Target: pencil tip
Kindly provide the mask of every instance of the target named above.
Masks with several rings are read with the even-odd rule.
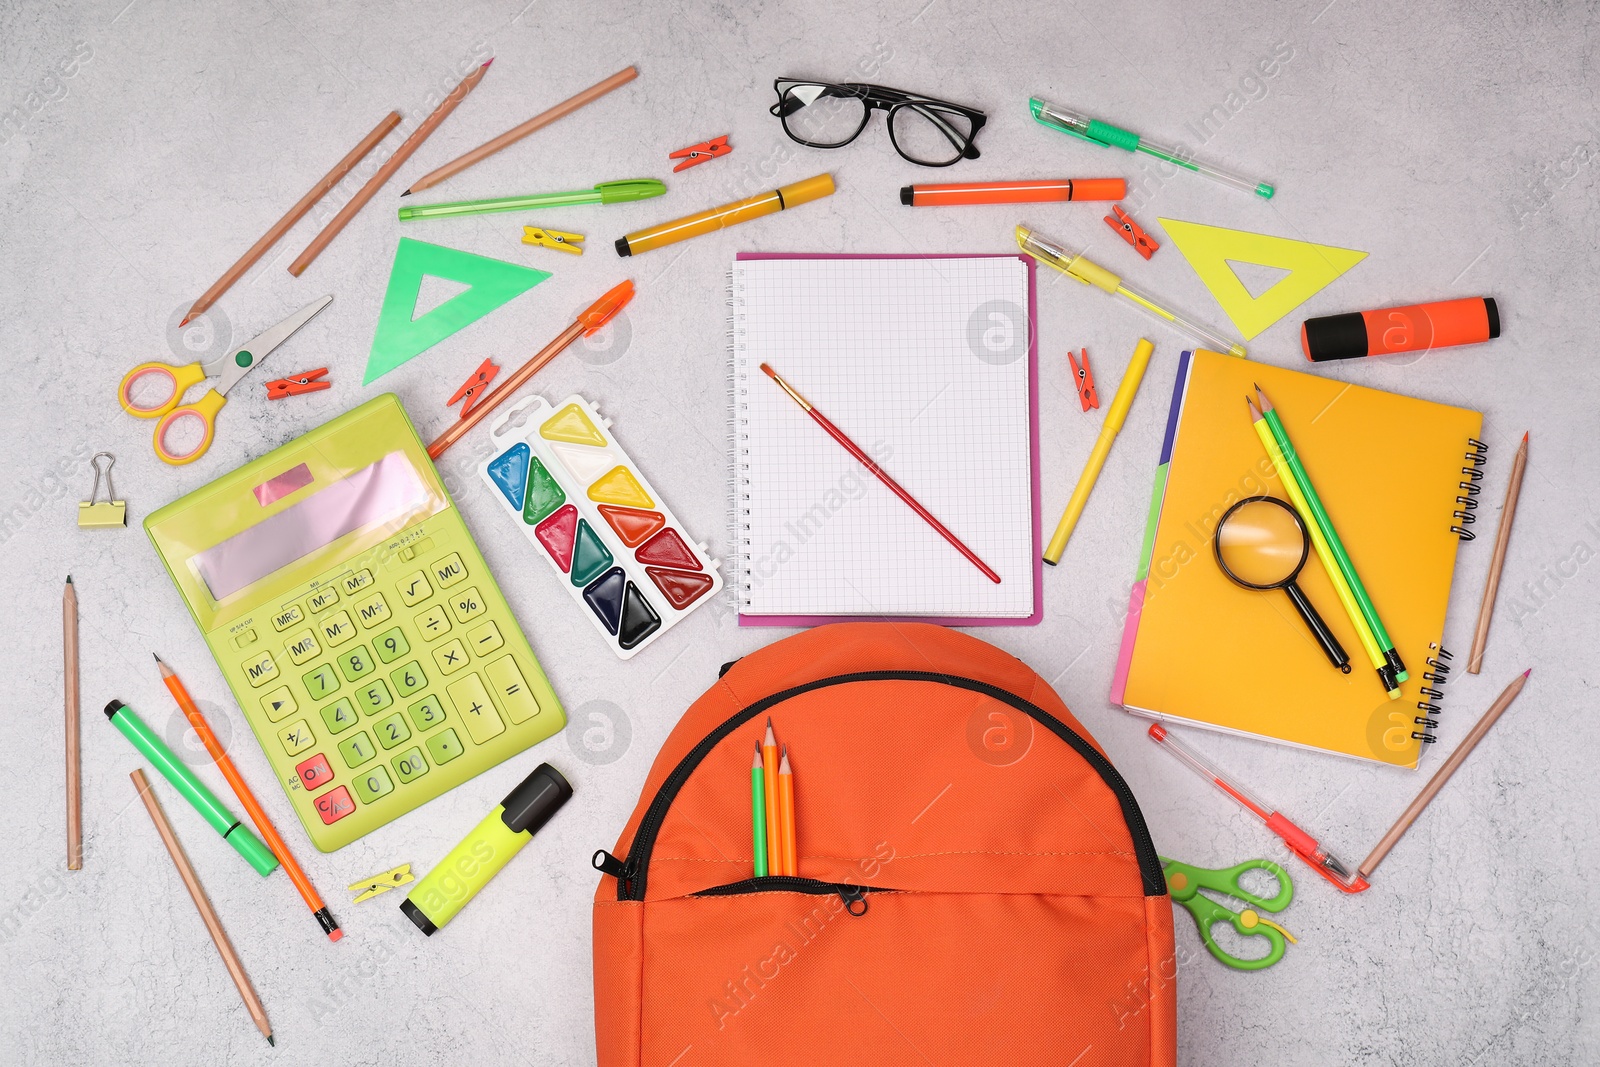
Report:
[[[73,584],[72,578],[70,572],[66,577],[66,584],[70,585]]]
[[[411,195],[412,190],[408,188],[408,189],[404,191],[400,194],[402,197]]]
[[[1523,677],[1526,678],[1531,675],[1531,668],[1525,670]]]
[[[187,316],[181,320],[179,325],[181,329],[181,327],[186,326],[191,319]]]
[[[485,69],[493,63],[494,58],[493,56],[481,66]]]
[[[152,652],[152,657],[158,664],[162,663],[158,654]]]
[[[273,1035],[269,1034],[268,1033],[267,1038],[269,1045],[275,1047],[275,1041]]]
[[[1525,431],[1522,441],[1523,444],[1527,444],[1529,441],[1529,435],[1530,431]]]

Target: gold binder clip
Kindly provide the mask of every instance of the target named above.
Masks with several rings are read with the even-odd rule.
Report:
[[[114,454],[107,452],[98,452],[90,459],[95,475],[90,500],[79,504],[78,525],[82,528],[110,528],[126,526],[126,501],[114,499],[115,495],[111,475],[115,460]],[[96,502],[101,474],[99,463],[101,456],[108,460],[104,472],[107,488],[107,501]]]
[[[347,887],[349,891],[358,893],[353,902],[359,903],[373,898],[392,888],[414,881],[414,877],[410,872],[410,864],[406,863],[391,870],[351,884]]]
[[[585,239],[584,235],[531,226],[525,226],[522,243],[541,246],[575,254],[582,254],[583,250],[582,244]]]

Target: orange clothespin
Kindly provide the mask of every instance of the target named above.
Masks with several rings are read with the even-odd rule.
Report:
[[[447,401],[447,406],[462,402],[462,407],[459,413],[461,418],[466,418],[501,368],[491,360],[486,358],[473,374]]]
[[[1098,400],[1092,373],[1085,347],[1080,351],[1081,363],[1069,350],[1068,356],[1072,369],[1075,387],[1078,393],[1082,410],[1086,412],[1092,408],[1099,408]]]
[[[1154,252],[1160,247],[1118,204],[1112,208],[1115,218],[1107,215],[1103,220],[1116,231],[1145,259],[1149,260]]]
[[[269,400],[279,400],[290,396],[303,394],[330,388],[332,383],[319,380],[328,373],[325,367],[288,376],[265,383]]]
[[[685,160],[672,169],[675,173],[700,164],[709,159],[728,154],[732,149],[728,142],[729,135],[724,135],[712,140],[699,143],[670,153],[669,159],[681,159]]]

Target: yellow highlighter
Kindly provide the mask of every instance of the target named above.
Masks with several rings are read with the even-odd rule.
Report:
[[[1155,319],[1199,341],[1207,349],[1243,358],[1247,355],[1245,347],[1201,325],[1190,318],[1158,303],[1152,297],[1123,282],[1119,276],[1086,258],[1022,225],[1015,228],[1015,238],[1020,250],[1037,261],[1081,282],[1123,299]]]
[[[1128,414],[1153,352],[1153,344],[1142,337],[1137,344],[1129,365],[1119,385],[1084,470],[1044,553],[1044,561],[1053,566],[1058,563],[1114,442]]]
[[[571,784],[552,766],[543,762],[510,793],[498,808],[489,814],[414,888],[399,908],[428,937],[444,926],[531,840],[533,836],[573,794]]]
[[[830,174],[824,173],[748,198],[626,235],[614,243],[619,256],[626,257],[767,215],[833,194],[836,188]]]

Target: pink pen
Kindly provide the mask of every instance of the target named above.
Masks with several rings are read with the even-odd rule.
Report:
[[[1267,803],[1241,786],[1229,781],[1221,771],[1176,739],[1161,724],[1152,724],[1148,731],[1150,738],[1202,777],[1216,786],[1261,820],[1284,841],[1290,850],[1343,892],[1354,894],[1369,888],[1369,883],[1339,859],[1320,847],[1317,840]]]

